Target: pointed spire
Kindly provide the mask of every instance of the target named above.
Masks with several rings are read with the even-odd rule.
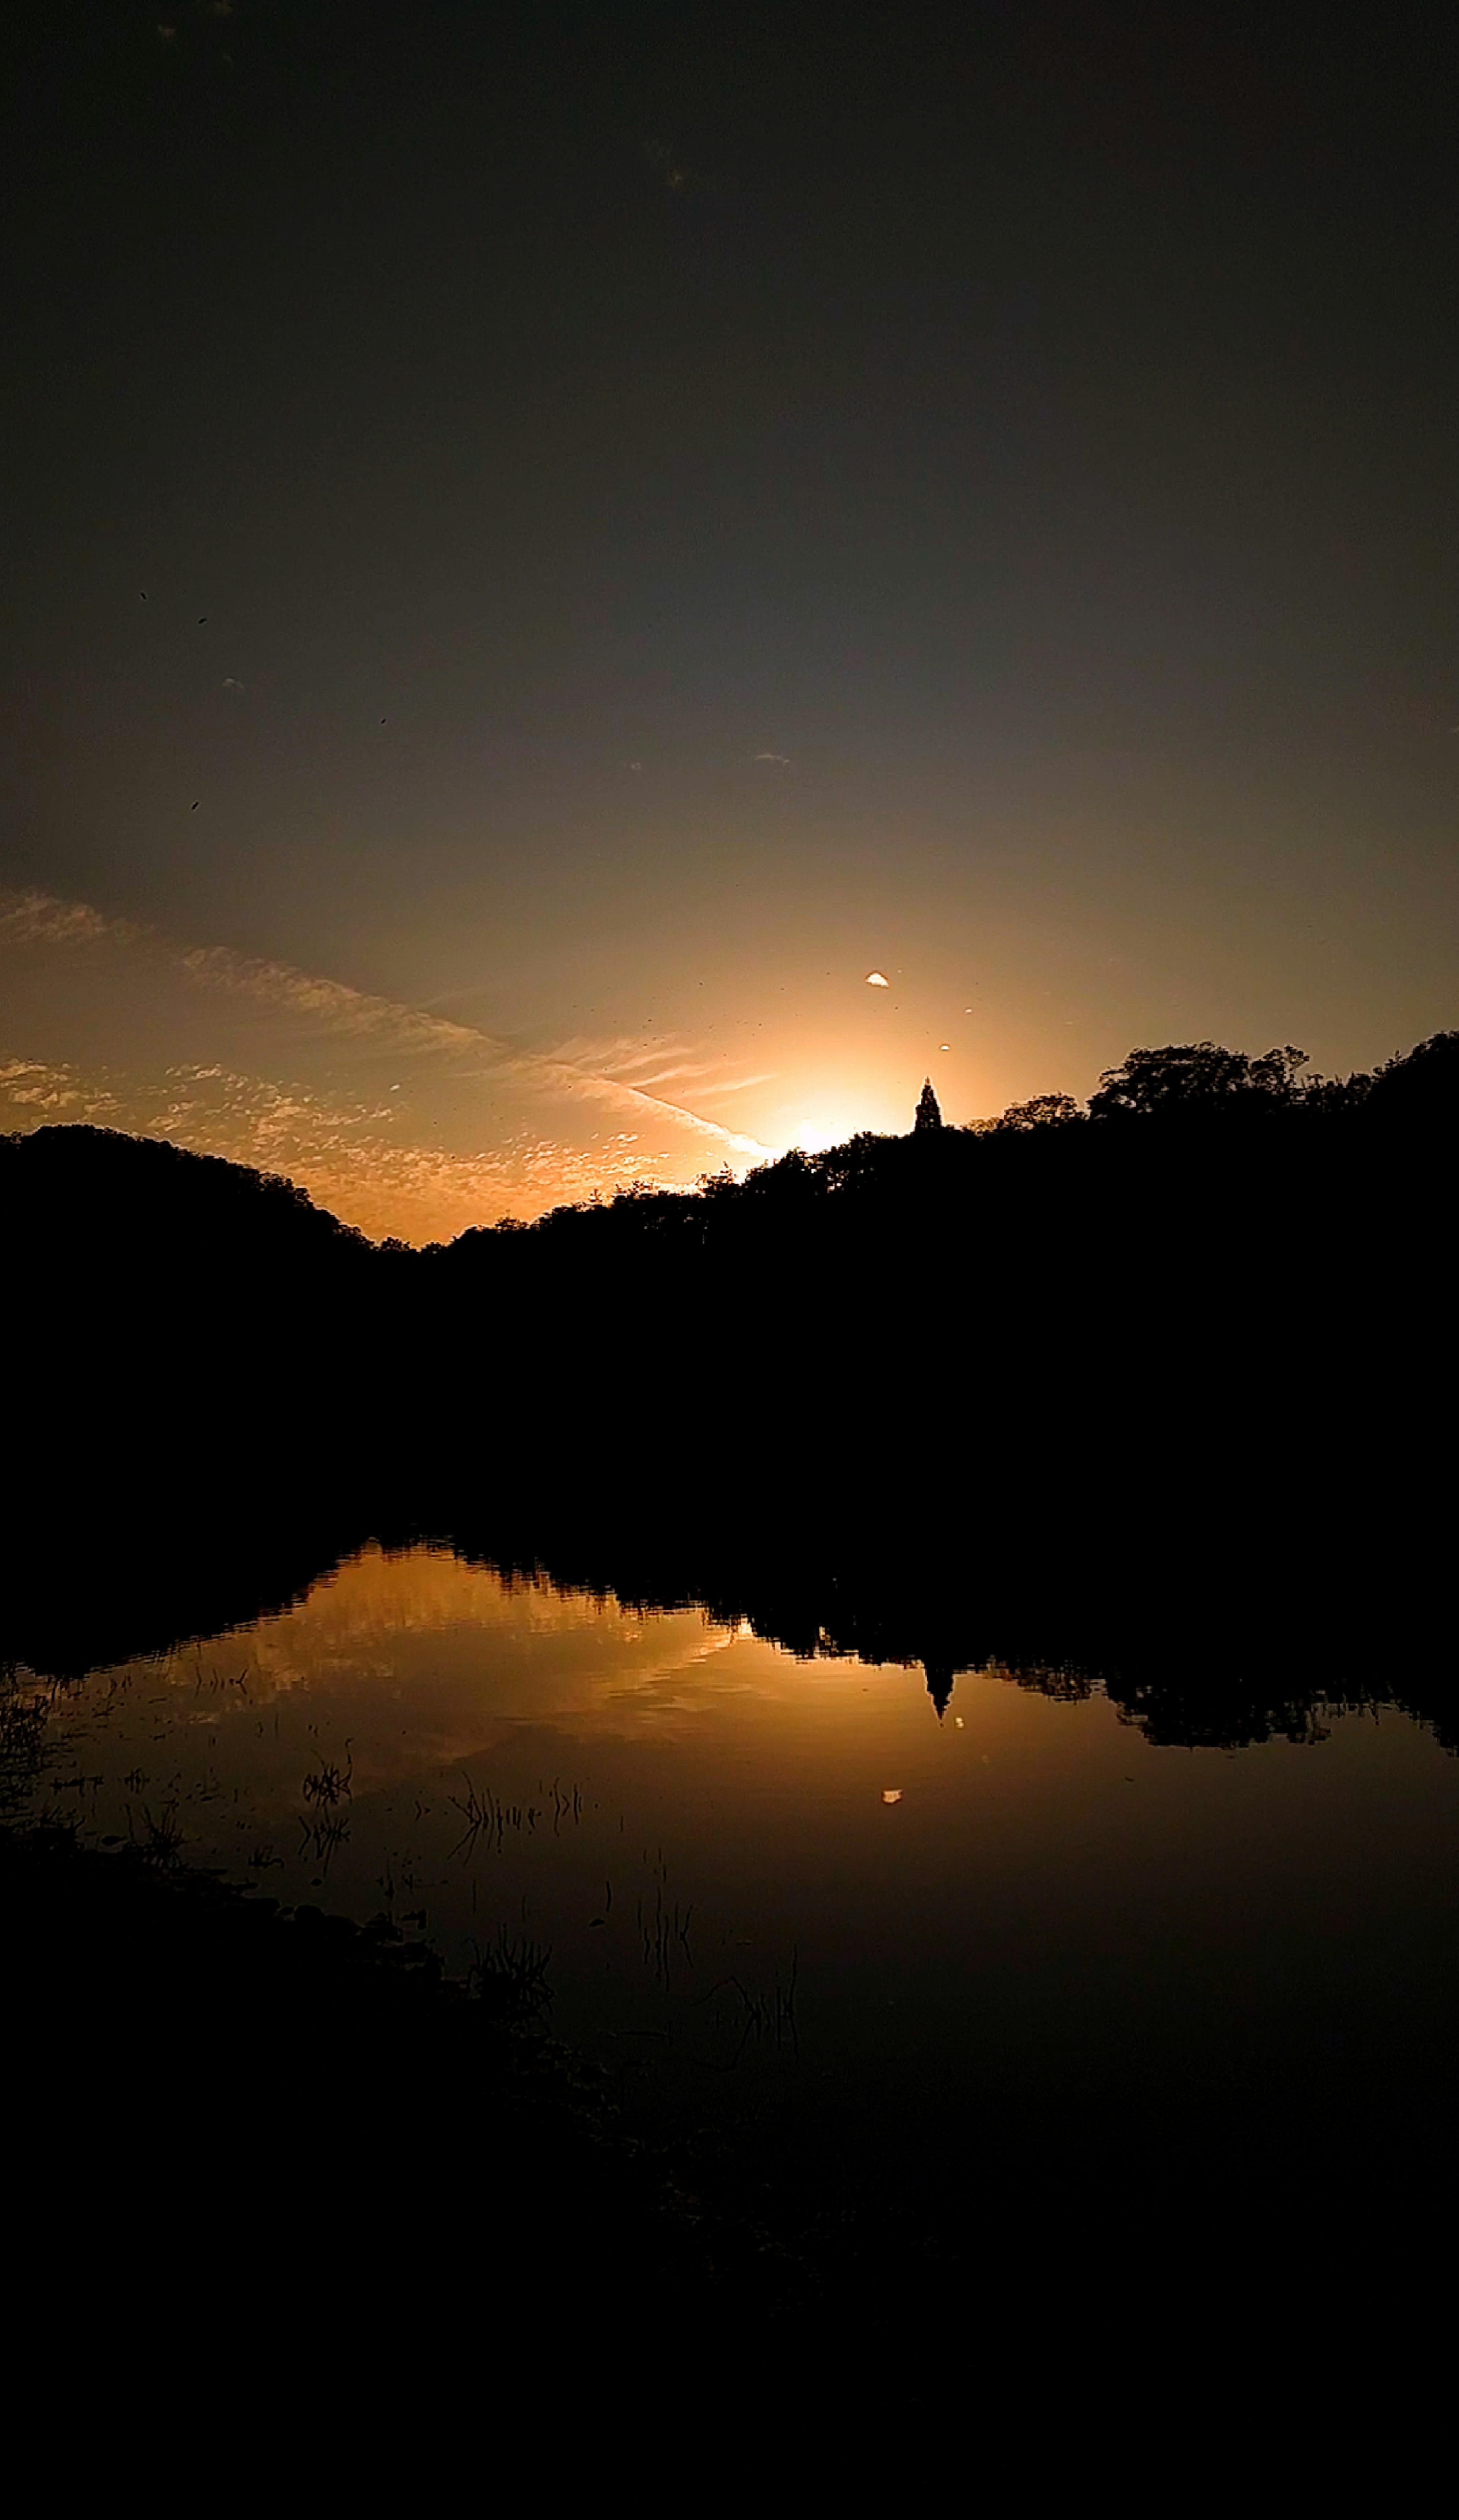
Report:
[[[919,1132],[925,1130],[940,1129],[943,1125],[941,1110],[929,1077],[925,1081],[916,1107],[914,1130]]]

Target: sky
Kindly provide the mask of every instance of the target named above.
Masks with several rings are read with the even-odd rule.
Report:
[[[1459,1020],[1459,760],[1454,115],[1459,25],[1437,13],[992,5],[936,8],[250,0],[20,2],[9,22],[0,682],[0,1128],[92,1119],[287,1171],[352,1224],[419,1241],[641,1178],[674,1183],[910,1120],[924,1074],[959,1122],[1044,1091],[1085,1095],[1131,1046],[1210,1038],[1252,1051],[1293,1041],[1326,1073],[1367,1066]]]

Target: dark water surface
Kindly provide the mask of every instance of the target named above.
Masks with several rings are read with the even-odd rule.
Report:
[[[1093,1683],[1031,1684],[996,1668],[960,1672],[940,1717],[919,1667],[791,1653],[696,1610],[643,1612],[541,1580],[511,1582],[440,1547],[370,1546],[313,1583],[295,1605],[208,1639],[37,1687],[49,1703],[49,1759],[34,1803],[74,1818],[86,1842],[147,1842],[292,1902],[394,1919],[433,1943],[453,1970],[503,1964],[550,1989],[552,2028],[609,2067],[631,2112],[713,2121],[771,2104],[888,2128],[935,2121],[949,2175],[981,2105],[1076,2128],[1092,2112],[1263,2109],[1276,2093],[1317,2107],[1445,2108],[1459,2033],[1459,1765],[1424,1726],[1396,1710],[1319,1714],[1310,1737],[1230,1749],[1153,1745]]]

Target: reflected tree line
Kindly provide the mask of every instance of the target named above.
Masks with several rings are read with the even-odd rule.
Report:
[[[995,1661],[1034,1686],[1078,1692],[1096,1676],[1151,1738],[1225,1743],[1308,1734],[1331,1705],[1397,1702],[1458,1739],[1444,1583],[1452,1512],[1453,1311],[1448,1285],[1459,1034],[1444,1033],[1367,1076],[1311,1080],[1297,1050],[1249,1057],[1209,1043],[1133,1052],[1083,1106],[1047,1095],[972,1128],[945,1127],[929,1089],[912,1127],[671,1192],[644,1186],[420,1250],[366,1242],[281,1180],[111,1132],[55,1127],[0,1142],[14,1336],[6,1507],[11,1559],[0,1651],[50,1669],[78,1669],[275,1607],[364,1538],[438,1537],[506,1571],[539,1570],[649,1605],[696,1601],[790,1647],[922,1665],[940,1705],[958,1671]]]

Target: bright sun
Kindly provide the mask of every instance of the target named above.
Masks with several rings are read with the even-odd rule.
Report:
[[[849,1109],[838,1113],[831,1106],[821,1105],[808,1111],[785,1133],[786,1148],[794,1146],[807,1152],[816,1152],[843,1144],[866,1124],[864,1115],[853,1115]]]

